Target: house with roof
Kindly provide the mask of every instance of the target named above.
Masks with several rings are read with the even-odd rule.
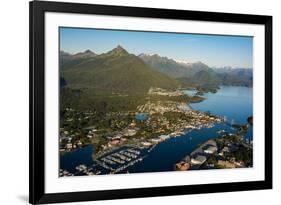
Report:
[[[197,156],[191,158],[191,163],[194,165],[202,165],[207,159],[205,156],[201,155],[197,155]]]

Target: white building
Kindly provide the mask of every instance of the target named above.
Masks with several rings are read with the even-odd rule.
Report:
[[[149,140],[154,143],[158,143],[161,142],[161,139],[157,138],[152,138],[154,139]]]
[[[127,129],[124,133],[125,136],[133,136],[138,132],[134,129]]]
[[[158,138],[163,141],[164,141],[170,138],[170,136],[168,135],[160,135]]]
[[[151,146],[153,144],[149,142],[142,142],[142,145],[145,146]]]
[[[197,155],[196,157],[191,159],[191,163],[195,165],[199,165],[203,164],[206,160],[206,157],[201,155]]]
[[[210,146],[208,147],[203,151],[208,154],[213,154],[217,151],[217,147],[213,146]]]
[[[71,143],[67,143],[69,144],[66,144],[66,148],[68,149],[72,149],[72,147],[73,147]]]

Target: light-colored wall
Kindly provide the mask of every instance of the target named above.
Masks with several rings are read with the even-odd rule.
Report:
[[[1,58],[0,71],[0,87],[1,91],[0,110],[0,137],[1,141],[0,158],[0,204],[26,204],[28,197],[28,48],[29,44],[28,33],[28,0],[18,0],[10,1],[6,0],[0,2],[1,14],[0,23],[1,23],[0,38],[0,54]],[[79,203],[80,204],[114,204],[118,205],[145,204],[216,204],[214,205],[223,204],[233,205],[242,204],[277,204],[281,197],[280,193],[280,157],[281,155],[279,146],[281,141],[280,127],[281,103],[280,90],[278,94],[278,88],[281,88],[281,65],[280,61],[281,49],[280,45],[281,35],[281,7],[278,0],[251,1],[249,0],[195,0],[191,1],[185,0],[149,0],[85,0],[81,1],[77,0],[72,0],[72,2],[79,2],[120,5],[150,7],[157,7],[177,9],[245,13],[273,15],[274,36],[273,40],[274,54],[274,130],[274,190],[211,194],[170,197],[120,200],[110,201]]]

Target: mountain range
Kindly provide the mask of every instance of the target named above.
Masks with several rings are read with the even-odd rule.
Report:
[[[60,51],[60,62],[61,84],[62,85],[77,89],[85,89],[92,90],[95,94],[104,93],[117,93],[121,94],[136,93],[147,93],[150,87],[159,87],[169,89],[173,89],[182,86],[195,85],[229,85],[252,86],[253,77],[252,76],[252,69],[243,69],[245,68],[232,69],[227,67],[223,68],[212,68],[201,62],[190,63],[180,62],[170,58],[161,56],[157,54],[141,54],[137,56],[129,53],[120,45],[110,51],[99,55],[89,50],[72,55],[64,51]]]
[[[143,53],[139,55],[141,59],[153,68],[170,76],[171,77],[175,78],[186,77],[190,77],[194,75],[196,73],[203,70],[207,71],[211,71],[211,68],[210,68],[205,64],[201,62],[189,63],[178,62],[175,60],[170,58],[164,57],[162,57],[157,54],[150,55],[148,54],[143,54]]]
[[[87,51],[77,53],[73,55],[69,54],[69,53],[62,51],[60,51],[60,69],[65,69],[70,68],[75,65],[77,65],[83,62],[96,56],[98,55],[90,50],[85,50]]]
[[[91,93],[98,94],[103,94],[107,93],[116,94],[130,94],[147,93],[150,87],[159,87],[167,89],[176,88],[180,85],[178,81],[159,71],[153,69],[137,56],[129,53],[123,48],[119,46],[106,53],[95,55],[94,54],[88,55],[89,51],[85,51],[84,54],[80,53],[77,59],[77,54],[67,58],[65,58],[65,52],[61,52],[64,60],[61,63],[61,76],[67,86],[69,86],[74,89],[84,89],[91,90]]]
[[[248,86],[252,86],[252,69],[240,68],[232,68],[228,67],[220,68],[212,68],[205,64],[199,61],[194,63],[187,63],[182,61],[178,61],[166,57],[162,57],[157,54],[140,54],[139,57],[154,69],[158,71],[162,72],[186,85],[190,84],[207,85],[205,84],[212,85],[229,85]]]

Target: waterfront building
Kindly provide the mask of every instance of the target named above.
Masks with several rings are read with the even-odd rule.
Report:
[[[68,149],[72,149],[73,147],[71,143],[67,143],[69,144],[66,144],[66,148]]]
[[[143,146],[151,146],[153,144],[151,143],[146,141],[141,143]]]
[[[203,164],[206,160],[206,157],[201,155],[197,155],[196,157],[191,159],[191,163],[195,165],[199,165]]]
[[[190,167],[190,163],[183,161],[180,162],[175,165],[175,169],[178,171],[187,171]]]
[[[161,141],[162,140],[158,138],[154,138],[150,140],[152,143],[160,143]]]
[[[168,135],[160,135],[158,138],[162,141],[164,141],[170,138],[170,136]]]
[[[208,154],[215,154],[213,153],[217,152],[217,150],[218,150],[216,146],[208,146],[205,150],[204,148],[204,152]]]

